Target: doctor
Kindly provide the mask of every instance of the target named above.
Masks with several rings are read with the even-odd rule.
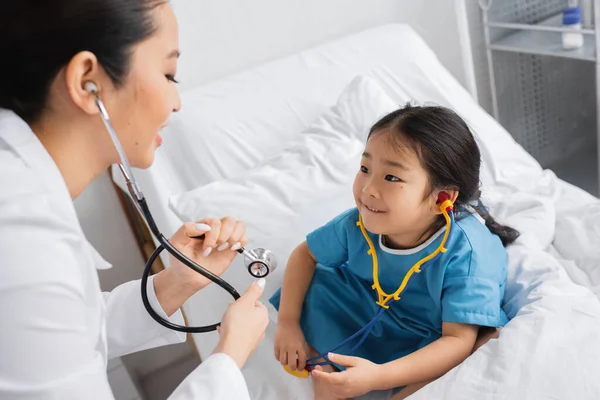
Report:
[[[20,0],[3,3],[0,18],[0,399],[114,399],[105,374],[107,359],[140,350],[185,340],[185,336],[165,329],[147,315],[140,297],[140,281],[125,283],[110,293],[101,294],[96,270],[107,264],[87,241],[78,222],[72,200],[119,159],[99,115],[93,96],[84,89],[85,81],[95,82],[132,166],[145,169],[152,164],[155,151],[162,141],[160,130],[181,106],[176,84],[178,29],[173,9],[165,0]],[[170,399],[249,399],[248,392],[240,369],[263,337],[268,321],[266,308],[258,301],[265,280],[253,284],[241,299],[229,306],[222,320],[219,343],[213,354],[183,381]],[[244,223],[229,217],[221,219],[207,219],[183,225],[170,240],[184,253],[216,274],[224,272],[238,253],[233,250],[247,243]],[[150,278],[147,288],[153,307],[174,322],[184,323],[178,310],[187,299],[210,282],[173,259],[170,268]],[[204,233],[204,241],[189,239]]]

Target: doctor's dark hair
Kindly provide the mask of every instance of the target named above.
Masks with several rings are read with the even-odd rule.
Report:
[[[87,51],[93,52],[116,88],[123,84],[128,73],[131,55],[131,47],[152,35],[157,30],[150,12],[158,5],[167,2],[158,0],[16,0],[3,2],[0,16],[0,107],[11,110],[29,123],[40,116],[45,107],[50,87],[57,74],[78,52]]]
[[[452,110],[437,106],[415,106],[407,105],[385,116],[371,128],[368,138],[374,135],[385,134],[391,135],[391,142],[403,147],[407,144],[418,156],[429,177],[429,190],[426,197],[435,190],[452,189],[458,190],[459,194],[455,204],[456,214],[463,214],[469,204],[483,218],[488,229],[500,238],[504,246],[511,244],[518,238],[519,232],[510,227],[499,224],[487,211],[480,200],[479,179],[481,160],[480,151],[473,135],[465,121]],[[445,219],[441,216],[428,231],[433,233],[445,225]]]

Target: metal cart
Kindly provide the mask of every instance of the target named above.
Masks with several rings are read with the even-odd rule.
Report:
[[[531,155],[535,157],[543,167],[553,169],[558,176],[597,195],[600,178],[600,167],[598,153],[598,135],[600,134],[598,96],[600,92],[600,66],[597,47],[600,42],[600,31],[596,29],[600,20],[600,0],[594,0],[594,14],[591,26],[585,26],[576,32],[583,34],[584,44],[582,48],[574,50],[564,50],[562,46],[562,33],[570,29],[562,26],[562,12],[567,6],[567,0],[480,0],[479,4],[482,9],[486,52],[488,60],[493,112],[495,117]]]

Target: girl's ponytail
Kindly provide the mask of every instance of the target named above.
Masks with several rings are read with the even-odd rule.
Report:
[[[502,225],[495,220],[489,213],[486,207],[482,203],[480,198],[478,197],[476,206],[472,206],[475,211],[485,220],[485,224],[492,233],[497,235],[501,240],[505,247],[513,243],[520,235],[518,231],[508,226]]]

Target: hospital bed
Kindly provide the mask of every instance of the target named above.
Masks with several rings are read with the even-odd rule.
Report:
[[[600,201],[545,170],[513,140],[510,135],[476,103],[441,64],[422,39],[408,25],[392,24],[361,32],[182,93],[183,107],[163,133],[164,141],[150,170],[135,171],[157,223],[168,237],[186,220],[231,215],[247,221],[250,246],[271,248],[278,255],[279,267],[268,279],[264,302],[281,284],[287,258],[306,233],[353,205],[351,185],[369,125],[383,114],[407,102],[439,104],[454,109],[467,121],[477,138],[482,154],[482,197],[494,217],[522,232],[516,244],[509,247],[509,273],[503,306],[511,319],[498,338],[489,342],[460,365],[410,398],[420,399],[600,399],[600,298]],[[243,370],[254,400],[312,399],[310,381],[289,376],[274,359],[272,346],[277,314],[270,308],[272,322],[265,339]],[[218,321],[231,297],[213,284],[183,305],[189,325],[202,325]],[[223,277],[242,292],[252,281],[239,256]],[[195,335],[195,344],[202,357],[209,355],[217,340],[217,333]],[[387,392],[369,394],[366,398],[387,398]],[[116,183],[123,188],[118,170],[112,171]]]

